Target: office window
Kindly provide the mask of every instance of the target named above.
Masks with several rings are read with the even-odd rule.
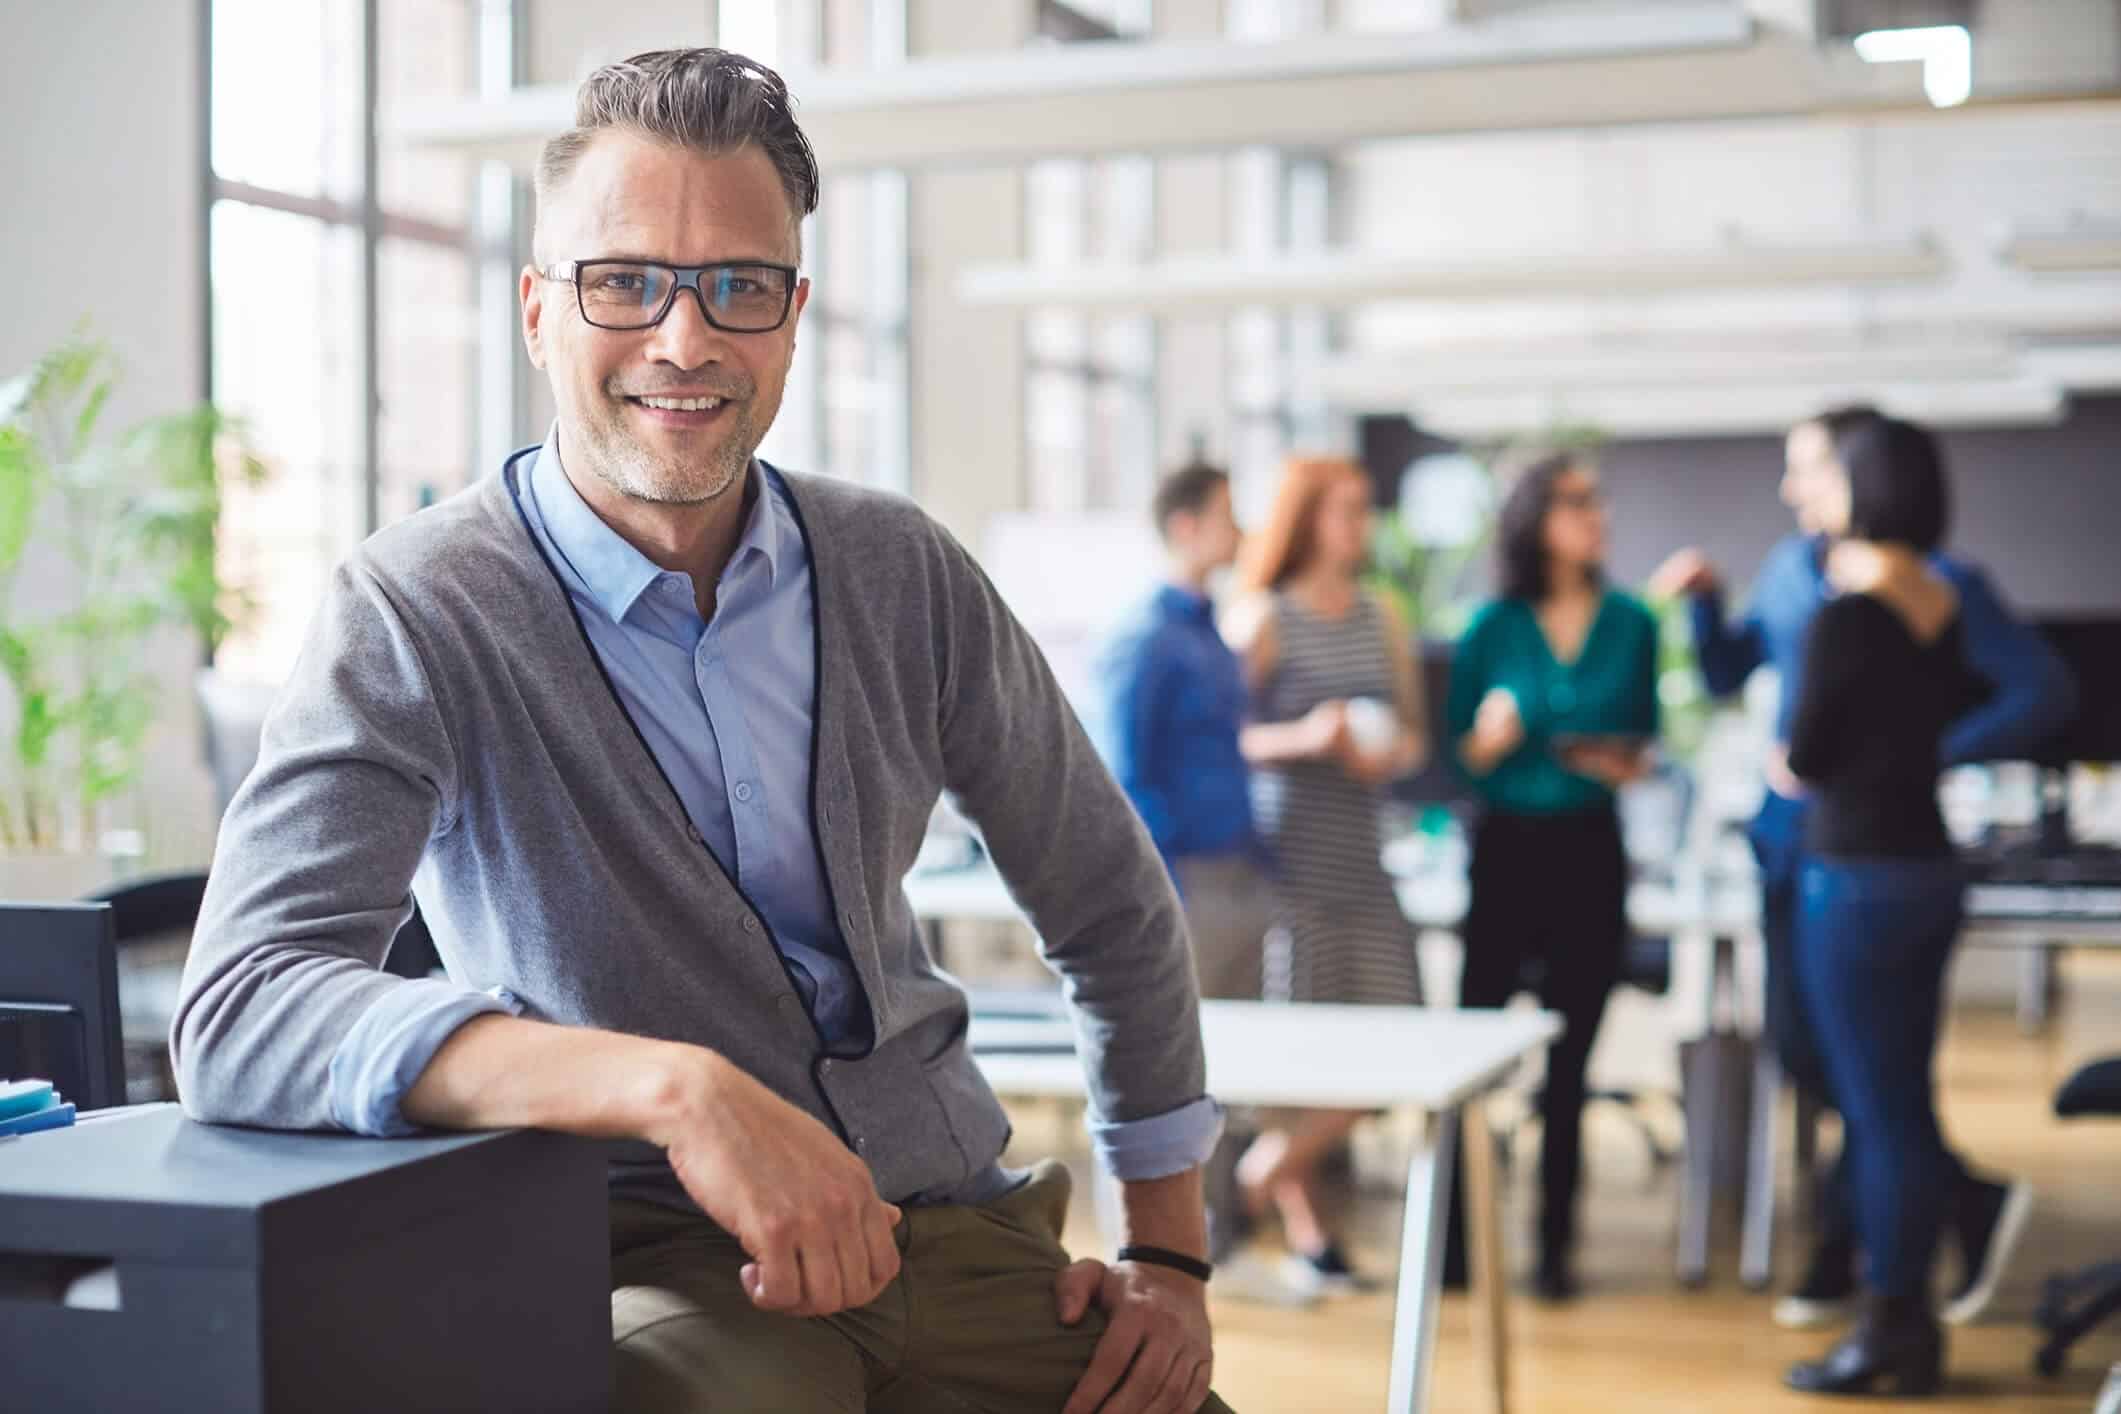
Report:
[[[219,549],[229,578],[255,589],[254,614],[221,648],[220,665],[238,675],[274,680],[285,674],[331,570],[365,533],[463,487],[475,476],[479,324],[478,170],[466,158],[370,143],[376,109],[395,101],[476,92],[483,44],[506,0],[493,0],[211,0],[209,291],[212,396],[247,420],[273,476],[263,487],[229,489]]]
[[[1320,307],[1263,307],[1239,311],[1229,318],[1229,384],[1232,419],[1231,468],[1234,494],[1241,512],[1256,517],[1263,512],[1290,452],[1332,450],[1340,444],[1331,413],[1311,376],[1327,357],[1333,338],[1332,318]],[[1239,252],[1263,258],[1282,251],[1319,251],[1328,245],[1331,207],[1331,169],[1326,157],[1251,148],[1231,158],[1231,226]]]
[[[910,488],[907,187],[903,172],[881,170],[824,174],[818,211],[804,225],[804,263],[812,288],[780,412],[759,453],[769,462],[901,491]],[[905,0],[720,0],[718,34],[721,45],[782,69],[880,67],[904,59]]]
[[[1026,499],[1030,509],[1059,512],[1137,507],[1147,502],[1156,478],[1156,329],[1147,315],[1092,315],[1064,309],[1033,309],[1025,316],[1025,373]],[[1094,159],[1060,159],[1031,164],[1025,179],[1026,252],[1031,263],[1055,266],[1121,265],[1148,261],[1155,251],[1155,163],[1146,157],[1125,156]],[[1043,6],[1040,32],[1047,41],[1107,40],[1145,34],[1152,19],[1149,5],[1128,0],[1074,0]]]

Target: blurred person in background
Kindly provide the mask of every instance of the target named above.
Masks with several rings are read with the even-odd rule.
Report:
[[[1154,495],[1150,513],[1167,556],[1164,582],[1120,627],[1098,658],[1099,748],[1140,815],[1181,896],[1203,998],[1259,1001],[1264,939],[1274,920],[1274,901],[1250,800],[1250,772],[1240,745],[1247,695],[1241,664],[1216,627],[1210,579],[1234,563],[1241,540],[1225,470],[1195,461],[1166,476]],[[1280,1304],[1307,1304],[1316,1294],[1245,1252],[1227,1261],[1243,1223],[1234,1188],[1234,1161],[1249,1137],[1230,1129],[1207,1168],[1211,1256],[1218,1260],[1217,1289],[1226,1294]]]
[[[1823,566],[1831,597],[1815,613],[1805,644],[1801,690],[1790,717],[1786,766],[1808,792],[1795,947],[1799,992],[1844,1123],[1843,1156],[1853,1179],[1854,1234],[1865,1257],[1868,1302],[1857,1325],[1821,1361],[1793,1366],[1786,1382],[1797,1391],[1862,1394],[1889,1383],[1904,1395],[1932,1394],[1941,1384],[1944,1342],[1928,1296],[1934,1247],[1966,1175],[1945,1145],[1936,1116],[1932,1069],[1940,1028],[1946,967],[1963,920],[1964,879],[1938,803],[1937,782],[1946,734],[1987,692],[1965,661],[1959,593],[1930,562],[1948,519],[1948,493],[1935,441],[1921,428],[1893,419],[1871,416],[1842,420],[1831,435],[1842,489],[1821,498],[1820,527],[1834,539]]]
[[[1250,802],[1250,773],[1239,742],[1247,708],[1242,665],[1217,628],[1209,579],[1235,562],[1240,542],[1227,474],[1221,468],[1194,462],[1167,476],[1155,492],[1152,513],[1168,558],[1165,582],[1122,626],[1100,657],[1097,671],[1103,710],[1099,745],[1172,874],[1184,905],[1203,997],[1259,1000],[1263,937],[1272,923],[1273,903]]]
[[[1469,625],[1453,659],[1446,717],[1447,739],[1483,806],[1473,829],[1460,1005],[1497,1008],[1527,984],[1527,965],[1537,964],[1540,1003],[1563,1016],[1566,1028],[1548,1056],[1542,1097],[1541,1219],[1536,1291],[1547,1301],[1567,1301],[1577,1290],[1573,1264],[1587,1060],[1626,950],[1628,873],[1615,792],[1647,773],[1659,721],[1656,691],[1657,623],[1643,603],[1605,582],[1607,526],[1598,474],[1589,460],[1565,451],[1534,460],[1514,478],[1501,508],[1498,530],[1499,595]],[[1463,1281],[1464,1244],[1460,1187],[1455,1180],[1446,1274]]]
[[[1372,525],[1372,485],[1359,463],[1310,456],[1289,462],[1264,528],[1249,541],[1239,566],[1240,598],[1230,614],[1231,641],[1241,654],[1252,697],[1252,720],[1241,737],[1244,754],[1256,769],[1254,799],[1261,834],[1276,863],[1278,927],[1268,940],[1265,997],[1287,1002],[1413,1005],[1420,1001],[1413,932],[1381,863],[1380,813],[1385,785],[1417,767],[1425,751],[1424,710],[1407,627],[1389,605],[1360,586]],[[1291,1251],[1290,1280],[1330,1292],[1359,1284],[1317,1208],[1317,1180],[1321,1159],[1348,1135],[1360,1115],[1351,1111],[1311,1111],[1291,1126],[1269,1130],[1245,1154],[1238,1177],[1255,1210],[1277,1207]]]
[[[1772,548],[1756,578],[1748,610],[1735,620],[1725,618],[1723,574],[1698,548],[1678,551],[1651,578],[1653,595],[1688,596],[1702,675],[1712,695],[1729,697],[1764,663],[1776,668],[1781,690],[1763,802],[1748,834],[1759,864],[1767,971],[1766,1029],[1786,1075],[1823,1104],[1835,1103],[1798,987],[1794,943],[1807,807],[1802,787],[1787,768],[1786,745],[1802,688],[1804,643],[1813,618],[1834,592],[1826,572],[1828,521],[1848,495],[1847,474],[1834,448],[1842,436],[1879,418],[1874,409],[1834,409],[1798,425],[1789,432],[1780,495],[1799,528]],[[2028,756],[2075,712],[2076,692],[2067,669],[2039,633],[2013,617],[1980,569],[1961,558],[1933,552],[1929,564],[1958,594],[1961,643],[1970,665],[1987,683],[1991,694],[1953,723],[1939,744],[1943,766]],[[2030,1189],[1978,1178],[1958,1167],[1948,1227],[1960,1253],[1960,1276],[1943,1318],[1955,1324],[1975,1319],[1987,1308],[2031,1209]],[[1848,1173],[1838,1165],[1823,1184],[1814,1249],[1798,1285],[1774,1308],[1777,1322],[1796,1329],[1845,1320],[1857,1290],[1856,1248]]]

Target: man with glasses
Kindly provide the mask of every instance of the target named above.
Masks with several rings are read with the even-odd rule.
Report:
[[[777,412],[809,286],[799,275],[800,219],[816,206],[817,168],[779,77],[735,54],[693,49],[636,56],[585,81],[574,129],[548,143],[538,173],[537,265],[522,276],[523,337],[559,408],[550,437],[471,490],[372,538],[340,569],[266,731],[257,768],[229,810],[171,1038],[186,1106],[204,1120],[369,1133],[530,1125],[611,1140],[615,1407],[623,1410],[1044,1408],[1177,1411],[1213,1407],[1199,1168],[1221,1125],[1204,1085],[1194,986],[1180,912],[1153,847],[1025,634],[950,535],[904,500],[767,467],[752,456]],[[1124,1185],[1129,1240],[1111,1267],[1065,1257],[1066,1171],[1001,1167],[1008,1121],[967,1053],[965,997],[927,959],[901,885],[943,789],[977,822],[1074,1004],[1102,1154]],[[377,970],[416,893],[449,977],[403,980]]]

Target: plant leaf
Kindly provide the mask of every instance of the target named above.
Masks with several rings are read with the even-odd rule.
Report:
[[[29,541],[39,497],[41,467],[34,445],[23,428],[13,424],[0,425],[0,577],[4,577],[19,561]]]
[[[114,380],[108,375],[97,382],[90,391],[86,401],[76,416],[74,427],[74,446],[79,447],[87,443],[114,388]]]

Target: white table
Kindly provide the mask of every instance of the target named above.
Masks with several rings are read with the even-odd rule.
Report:
[[[1630,922],[1641,933],[1657,936],[1694,932],[1739,935],[1758,930],[1757,890],[1736,884],[1705,889],[1644,880],[1631,886],[1628,902]],[[903,882],[915,916],[925,922],[958,921],[1019,922],[1024,919],[992,864],[984,862],[968,867],[911,873]],[[1469,885],[1462,876],[1425,873],[1394,880],[1401,908],[1417,927],[1452,932],[1461,925],[1469,899]]]
[[[1970,888],[1967,895],[1968,925],[1964,935],[1966,942],[2019,949],[2018,1018],[2021,1032],[2030,1035],[2042,1030],[2048,1018],[2054,951],[2059,946],[2121,947],[2121,887],[2056,883],[1979,883]]]
[[[1490,1385],[1497,1414],[1509,1409],[1505,1285],[1494,1151],[1480,1100],[1525,1059],[1543,1050],[1562,1030],[1560,1017],[1545,1012],[1432,1010],[1412,1007],[1302,1006],[1212,1001],[1201,1004],[1201,1019],[1209,1091],[1226,1104],[1343,1109],[1420,1108],[1430,1119],[1410,1156],[1390,1366],[1388,1411],[1399,1414],[1426,1409],[1433,1371],[1450,1184],[1461,1128],[1466,1152],[1473,1281],[1481,1309]],[[1066,1020],[975,1019],[969,1035],[975,1057],[997,1092],[1007,1095],[1077,1098],[1086,1092],[1081,1062],[1063,1047],[1073,1038]]]

